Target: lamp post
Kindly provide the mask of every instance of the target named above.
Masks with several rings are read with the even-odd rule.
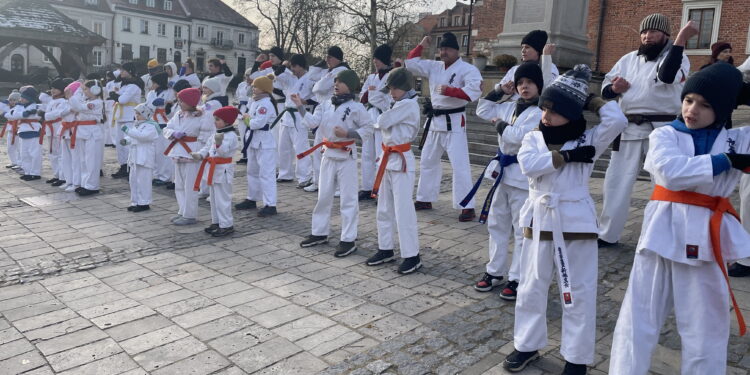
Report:
[[[473,11],[473,6],[475,2],[475,0],[469,0],[470,4],[469,14],[468,27],[467,41],[466,52],[466,57],[470,56],[471,36],[472,31]]]

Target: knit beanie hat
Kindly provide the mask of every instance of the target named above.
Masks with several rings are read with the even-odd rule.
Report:
[[[70,92],[70,94],[72,94],[76,93],[76,92],[81,85],[81,82],[77,81],[72,81],[74,82],[70,82],[65,88],[65,90]]]
[[[331,46],[327,51],[327,56],[330,56],[335,58],[341,61],[343,61],[344,56],[343,52],[340,47],[336,46]]]
[[[273,93],[273,81],[275,78],[275,76],[271,74],[259,77],[253,80],[252,86],[266,93],[271,94]]]
[[[214,93],[221,93],[222,89],[221,78],[221,76],[215,76],[217,77],[207,78],[203,80],[202,86],[207,88],[209,89]]]
[[[451,32],[447,32],[442,35],[442,39],[440,42],[439,46],[440,48],[444,47],[451,48],[458,50],[460,49],[456,36],[452,33]]]
[[[147,119],[151,119],[152,116],[154,112],[153,111],[146,103],[141,103],[134,108],[134,111],[138,113],[142,116]]]
[[[303,54],[296,54],[292,56],[290,60],[290,64],[293,66],[299,66],[305,69],[309,68],[308,67],[307,61]]]
[[[381,62],[386,65],[391,65],[392,49],[390,46],[384,44],[379,46],[375,49],[373,54],[375,59],[376,58]]]
[[[402,68],[396,68],[390,71],[386,80],[385,87],[380,90],[384,93],[388,93],[390,90],[390,88],[395,88],[400,89],[404,91],[409,91],[413,89],[414,78],[412,73],[405,68],[401,67]]]
[[[161,72],[156,74],[151,77],[151,80],[162,88],[167,88],[168,82],[168,76],[166,72]]]
[[[201,97],[201,91],[197,88],[188,88],[179,92],[177,96],[183,102],[193,107],[197,107],[200,101]]]
[[[559,76],[547,87],[543,91],[540,97],[539,104],[540,108],[548,108],[561,115],[570,121],[575,121],[582,117],[583,107],[588,96],[588,84],[591,78],[592,73],[589,67],[584,64],[580,64],[564,74]]]
[[[221,119],[228,126],[232,126],[237,119],[239,114],[239,110],[232,106],[224,106],[214,111],[213,116]]]
[[[131,76],[135,76],[137,72],[135,64],[132,62],[127,62],[122,65],[121,69],[128,72]]]
[[[640,31],[641,33],[647,30],[655,30],[660,31],[664,33],[668,36],[670,35],[670,22],[667,16],[659,13],[655,13],[645,17],[641,22],[640,27]]]
[[[33,87],[29,86],[24,88],[20,91],[21,97],[31,103],[36,103],[38,100],[39,94],[37,90]]]
[[[522,45],[525,44],[530,46],[537,51],[538,54],[541,55],[546,44],[548,39],[548,35],[546,31],[542,30],[533,30],[526,34],[523,38],[521,42]]]
[[[357,74],[353,70],[347,69],[339,72],[336,77],[334,81],[339,81],[345,84],[349,89],[351,94],[353,94],[359,91],[360,80]]]
[[[157,60],[156,59],[152,59],[148,61],[147,66],[148,69],[156,68],[159,64]]]
[[[728,49],[732,49],[732,47],[730,43],[726,42],[717,42],[711,45],[711,47],[712,55],[711,53],[712,58],[717,59],[718,56],[723,50]]]
[[[705,100],[709,102],[713,109],[715,114],[715,124],[719,124],[723,125],[730,117],[736,105],[737,97],[743,84],[741,72],[733,66],[724,62],[717,62],[691,75],[683,87],[681,95],[681,101],[688,93],[695,93],[701,95]]]
[[[271,48],[269,52],[270,53],[274,55],[279,59],[283,61],[285,56],[284,51],[281,47],[275,46]]]
[[[17,102],[21,98],[21,94],[19,91],[15,90],[14,90],[9,94],[8,99],[8,100]]]
[[[181,79],[177,81],[176,81],[172,88],[177,93],[181,92],[183,90],[191,87],[190,83],[186,80],[185,79]]]
[[[62,78],[55,78],[50,84],[50,88],[56,89],[62,92],[65,88],[67,86],[63,80]]]
[[[526,62],[519,65],[515,72],[514,77],[514,81],[517,86],[519,81],[522,78],[527,78],[533,81],[536,85],[540,94],[544,87],[543,74],[539,65],[535,62]]]

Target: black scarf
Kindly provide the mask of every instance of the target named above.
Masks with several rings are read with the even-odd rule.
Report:
[[[543,135],[546,144],[551,145],[561,145],[569,141],[577,139],[586,131],[586,121],[582,115],[578,120],[572,121],[565,125],[552,127],[553,126],[546,126],[540,121],[539,128]]]
[[[219,129],[216,130],[216,133],[223,133],[230,132],[234,131],[234,128],[231,126],[226,126],[226,127]]]
[[[641,44],[638,50],[638,55],[641,56],[641,55],[645,57],[647,61],[656,61],[660,54],[664,49],[668,42],[666,39],[665,42],[661,44]]]
[[[388,73],[393,69],[393,67],[389,65],[388,65],[377,71],[377,73],[380,79],[381,79]]]
[[[516,102],[516,108],[514,114],[514,116],[518,116],[531,106],[537,106],[539,98],[537,97],[529,100],[525,100],[521,98]]]
[[[336,107],[350,100],[354,100],[354,95],[350,93],[346,93],[348,94],[333,95],[331,99],[333,105]]]

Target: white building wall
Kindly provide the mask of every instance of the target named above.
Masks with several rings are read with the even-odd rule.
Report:
[[[157,58],[159,49],[165,50],[165,59],[161,63],[173,61],[175,53],[179,51],[184,62],[187,55],[187,42],[189,31],[190,21],[144,14],[117,9],[115,13],[115,55],[114,62],[118,64],[123,62],[122,56],[123,44],[131,44],[134,59],[145,58],[141,54],[141,47],[148,47],[148,59]],[[181,27],[181,47],[175,43],[174,30],[175,26]],[[141,21],[148,21],[148,34],[141,32]],[[124,29],[125,17],[130,18],[130,32]],[[159,24],[165,24],[165,35],[159,35]]]
[[[196,70],[199,70],[199,57],[203,56],[204,62],[203,71],[207,70],[208,60],[219,57],[223,57],[229,67],[235,75],[241,75],[245,72],[239,72],[240,61],[244,58],[245,64],[245,69],[251,68],[257,56],[258,48],[258,29],[242,28],[234,26],[202,20],[193,20],[191,57],[196,64]],[[212,40],[216,39],[219,32],[223,33],[223,40],[227,41],[232,40],[232,48],[222,48],[214,43],[212,46]],[[199,37],[199,27],[204,29],[203,37]],[[240,34],[244,34],[244,43],[240,44]]]

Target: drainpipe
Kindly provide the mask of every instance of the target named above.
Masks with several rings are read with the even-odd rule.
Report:
[[[598,31],[596,52],[595,71],[600,71],[601,56],[602,42],[603,26],[606,12],[607,0],[600,0],[600,5],[599,20]]]

